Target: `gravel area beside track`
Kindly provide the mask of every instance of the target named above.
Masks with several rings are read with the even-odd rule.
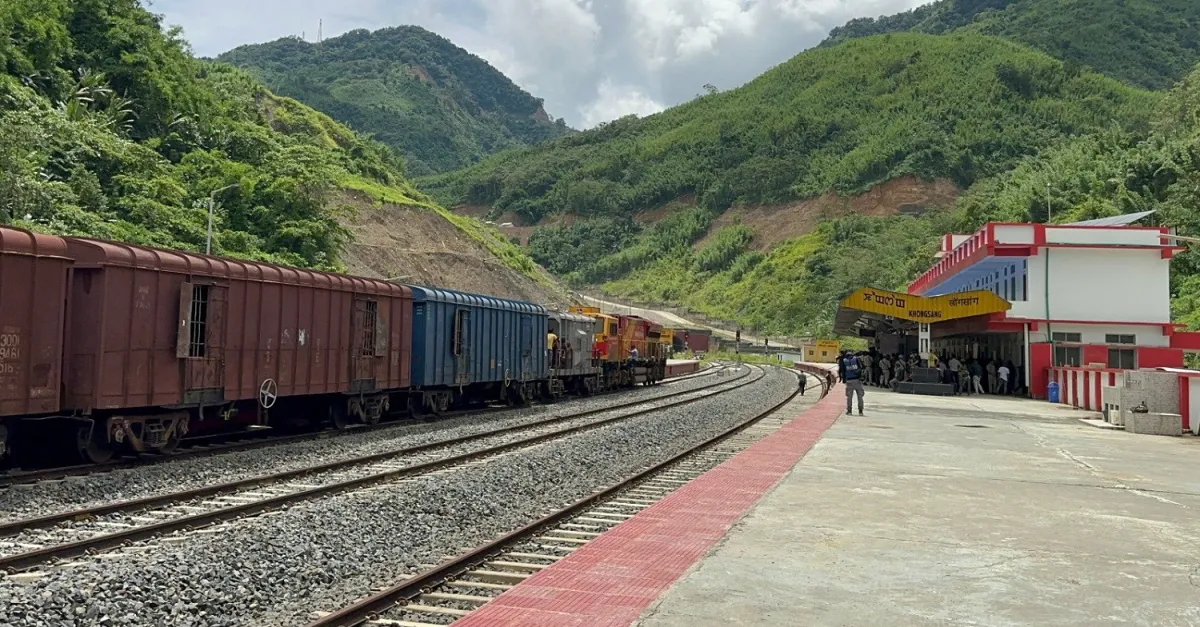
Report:
[[[692,405],[667,410],[497,458],[459,470],[301,504],[284,511],[234,523],[210,533],[191,533],[173,542],[153,541],[147,551],[132,551],[110,559],[90,559],[28,584],[0,580],[0,625],[205,625],[305,625],[314,611],[332,609],[367,594],[369,590],[522,525],[551,509],[607,486],[639,469],[683,450],[778,402],[794,389],[795,376],[774,369],[760,383]]]
[[[33,484],[0,488],[0,521],[11,521],[130,499],[158,495],[280,472],[463,436],[643,399],[647,399],[733,380],[736,374],[702,376],[663,386],[636,389],[621,393],[477,415],[464,416],[430,423],[416,423],[392,428],[284,444],[278,446],[169,461],[145,466]]]

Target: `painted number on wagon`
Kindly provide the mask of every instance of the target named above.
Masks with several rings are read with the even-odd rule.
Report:
[[[17,333],[0,333],[0,362],[5,361],[16,361],[20,359],[21,349],[21,336]]]

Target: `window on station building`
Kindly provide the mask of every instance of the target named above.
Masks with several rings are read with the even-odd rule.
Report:
[[[1054,332],[1052,335],[1052,341],[1056,343],[1062,342],[1063,343],[1082,343],[1082,337],[1081,333],[1063,332]]]
[[[1136,363],[1136,350],[1132,349],[1108,349],[1108,367],[1115,369],[1127,369],[1132,370],[1137,368]]]
[[[1022,285],[1021,292],[1022,297],[1021,300],[1028,300],[1028,263],[1026,260],[1023,264],[1023,270],[1021,274]]]
[[[1054,350],[1054,365],[1061,367],[1080,367],[1082,362],[1082,348],[1078,346],[1056,346]]]
[[[1105,344],[1113,344],[1136,345],[1136,335],[1122,334],[1106,334]]]

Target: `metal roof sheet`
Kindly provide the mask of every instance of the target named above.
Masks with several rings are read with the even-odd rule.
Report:
[[[420,302],[425,301],[451,303],[475,307],[514,311],[539,315],[546,315],[545,307],[532,303],[501,298],[492,296],[459,292],[451,290],[419,286],[408,286],[413,294],[414,301]]]
[[[1138,221],[1155,213],[1155,210],[1151,210],[1137,213],[1127,214],[1071,223],[1061,226],[1125,226]]]
[[[370,294],[405,296],[408,291],[405,286],[375,279],[319,271],[173,250],[159,249],[125,243],[85,238],[64,237],[68,254],[78,264],[100,266],[119,266],[208,277],[309,286]]]

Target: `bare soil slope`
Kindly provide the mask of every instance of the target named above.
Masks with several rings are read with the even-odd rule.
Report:
[[[355,214],[344,218],[343,225],[353,234],[353,241],[343,252],[342,258],[351,274],[396,280],[403,283],[432,286],[540,303],[545,305],[565,308],[570,302],[570,295],[546,274],[553,287],[543,284],[503,264],[479,242],[436,213],[425,208],[373,203],[362,194],[345,192],[335,201],[355,208]]]
[[[916,177],[902,177],[879,185],[864,193],[853,196],[843,196],[831,193],[817,197],[779,205],[741,206],[730,209],[714,221],[708,236],[696,243],[697,248],[702,247],[712,235],[726,227],[740,222],[754,230],[753,248],[764,252],[787,240],[805,235],[815,229],[820,220],[853,214],[879,217],[902,214],[920,214],[932,209],[952,207],[960,191],[953,182],[945,179],[926,181]]]

